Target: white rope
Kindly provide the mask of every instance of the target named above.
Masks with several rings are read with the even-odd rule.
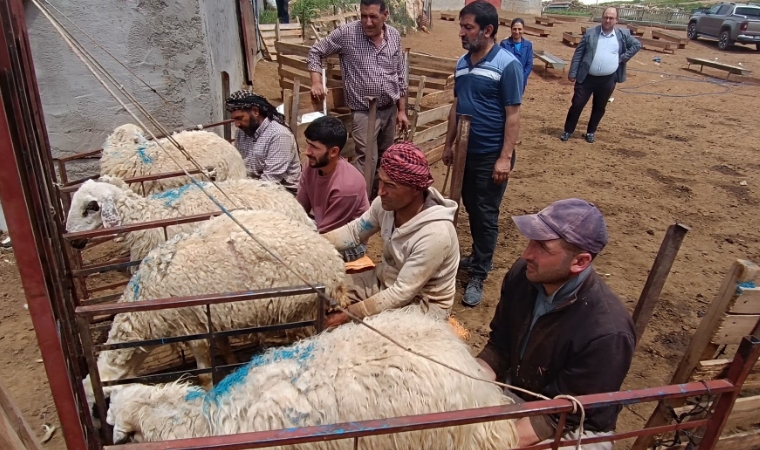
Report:
[[[161,124],[130,94],[101,66],[96,61],[81,44],[72,42],[76,40],[50,13],[38,0],[30,0],[41,11],[66,42],[75,54],[108,92],[151,136],[166,154],[214,204],[264,250],[286,269],[293,274],[331,306],[344,313],[353,320],[366,327],[405,351],[427,360],[471,379],[496,385],[511,390],[522,392],[540,399],[547,400],[552,400],[541,394],[511,385],[469,374],[457,368],[428,356],[402,344],[364,321],[360,318],[338,304],[336,300],[319,291],[316,287],[294,270],[255,236],[241,223],[228,210],[188,173],[186,169],[165,149],[158,139],[128,107],[97,73],[92,66],[96,64],[103,73],[137,108],[141,112],[152,122],[158,123],[158,127],[162,128]],[[581,418],[578,430],[578,441],[576,445],[576,450],[580,448],[583,433],[585,417],[585,411],[582,404],[575,397],[568,395],[558,395],[554,399],[565,399],[571,402],[573,406],[572,414],[580,411]],[[205,174],[193,157],[177,144],[181,152]],[[212,181],[219,191],[225,194],[223,190]],[[87,59],[92,59],[92,65]]]

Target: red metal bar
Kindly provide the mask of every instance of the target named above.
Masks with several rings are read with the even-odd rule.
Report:
[[[95,238],[93,237],[109,236],[146,229],[185,224],[209,219],[222,214],[221,210],[212,212],[174,218],[139,223],[107,228],[63,234],[62,238],[68,241]]]
[[[295,287],[275,288],[229,293],[213,294],[184,297],[176,297],[159,299],[141,302],[132,302],[111,304],[80,306],[76,308],[76,315],[81,316],[89,316],[115,314],[166,309],[174,309],[186,307],[212,305],[240,301],[261,299],[294,295],[307,295],[315,292],[310,286],[297,286]],[[315,286],[320,292],[324,292],[324,286],[319,285]]]
[[[91,156],[99,155],[103,148],[100,149],[92,150],[67,156],[58,158],[55,158],[55,161],[66,162],[73,161]],[[201,126],[205,129],[224,125],[235,122],[231,118],[226,120],[202,125]],[[173,132],[198,130],[196,125],[191,127],[186,127],[177,129]],[[160,138],[167,137],[164,134],[159,134],[155,136]],[[145,136],[149,140],[153,140],[149,136]]]
[[[173,172],[169,172],[147,175],[137,177],[127,178],[123,180],[125,183],[130,184],[147,181],[154,181],[156,180],[182,176],[186,176],[185,171],[175,171]],[[90,179],[97,179],[99,176],[92,176],[80,182],[76,182],[60,187],[59,190],[62,193],[67,193],[74,192],[79,189],[84,182]],[[200,169],[188,169],[186,173],[192,175],[200,173]]]
[[[463,425],[488,421],[514,419],[547,414],[570,413],[574,408],[570,401],[562,399],[463,410],[366,421],[228,435],[116,446],[105,446],[105,450],[238,450],[300,444],[308,442],[348,439],[365,436],[387,434]],[[630,404],[665,399],[704,395],[709,390],[713,393],[730,392],[738,387],[725,380],[714,380],[704,383],[693,383],[628,391],[588,395],[577,397],[586,410],[616,404]],[[676,425],[671,425],[656,432],[674,430]],[[539,448],[549,448],[552,443],[546,443]],[[614,440],[613,436],[602,440]],[[574,441],[566,441],[571,446]]]

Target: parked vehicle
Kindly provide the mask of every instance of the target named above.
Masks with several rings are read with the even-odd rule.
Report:
[[[724,50],[736,43],[754,43],[758,51],[760,51],[760,6],[751,4],[720,3],[707,10],[699,10],[692,14],[688,25],[687,32],[689,38],[694,40],[702,36],[718,39],[718,48]]]

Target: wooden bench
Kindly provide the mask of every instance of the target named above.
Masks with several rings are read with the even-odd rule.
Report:
[[[581,33],[579,34],[584,35],[586,32],[590,27],[588,26],[581,26]]]
[[[628,29],[630,30],[632,35],[639,36],[643,36],[647,28],[640,25],[631,24],[627,24]]]
[[[688,37],[681,37],[671,33],[661,30],[656,29],[652,29],[652,39],[660,39],[677,44],[677,48],[681,49],[685,48],[689,41]]]
[[[546,37],[551,34],[551,30],[543,27],[532,25],[524,24],[524,34],[542,37]],[[513,19],[508,17],[499,16],[500,25],[510,26]]]
[[[726,71],[727,73],[726,80],[732,74],[738,74],[743,76],[748,74],[752,71],[741,67],[734,66],[700,58],[686,57],[689,69],[691,64],[700,65],[700,72],[702,72],[703,67],[706,66],[717,69]]]
[[[564,70],[568,63],[564,60],[550,53],[540,50],[534,51],[533,56],[545,64],[544,76],[547,72],[548,68],[550,68],[564,71]]]
[[[564,32],[562,36],[562,41],[568,45],[572,46],[573,47],[577,46],[581,41],[583,36],[582,34],[578,34],[571,32]]]
[[[658,51],[665,53],[673,54],[675,44],[671,42],[661,40],[657,40],[649,38],[637,37],[636,39],[641,43],[643,48],[645,48],[649,50]]]
[[[440,19],[450,21],[455,21],[458,19],[458,15],[457,14],[447,13],[441,13]]]
[[[588,19],[588,16],[572,16],[553,14],[545,14],[541,17],[549,18],[555,20],[555,22],[566,23],[575,23],[585,21]]]
[[[551,18],[539,16],[535,17],[535,22],[537,25],[541,25],[551,27],[553,27],[555,23],[555,20]]]

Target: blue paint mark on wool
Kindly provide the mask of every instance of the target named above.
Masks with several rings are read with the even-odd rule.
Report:
[[[184,400],[188,402],[192,401],[205,398],[206,391],[200,388],[192,388],[186,395]]]
[[[173,206],[182,196],[186,192],[190,189],[195,188],[195,185],[189,184],[180,187],[156,193],[150,196],[151,199],[160,200],[164,200],[164,206],[169,207]]]
[[[746,282],[738,283],[737,282],[737,287],[736,294],[741,295],[743,290],[746,289],[753,289],[757,287],[755,283],[751,281]]]
[[[127,286],[127,289],[131,289],[133,293],[133,298],[137,300],[140,292],[140,283],[141,275],[139,271],[137,271],[130,280]]]
[[[252,368],[264,366],[277,362],[287,360],[296,360],[300,365],[309,360],[312,356],[314,345],[312,342],[307,344],[301,344],[289,347],[270,350],[262,355],[257,355],[247,364],[226,377],[210,391],[206,394],[201,393],[200,395],[194,392],[189,392],[184,400],[188,401],[203,397],[205,401],[213,401],[218,402],[220,398],[229,394],[233,388],[243,383]]]
[[[153,162],[153,158],[148,154],[146,152],[147,148],[146,145],[139,145],[137,148],[137,153],[140,158],[144,164],[150,164]]]

